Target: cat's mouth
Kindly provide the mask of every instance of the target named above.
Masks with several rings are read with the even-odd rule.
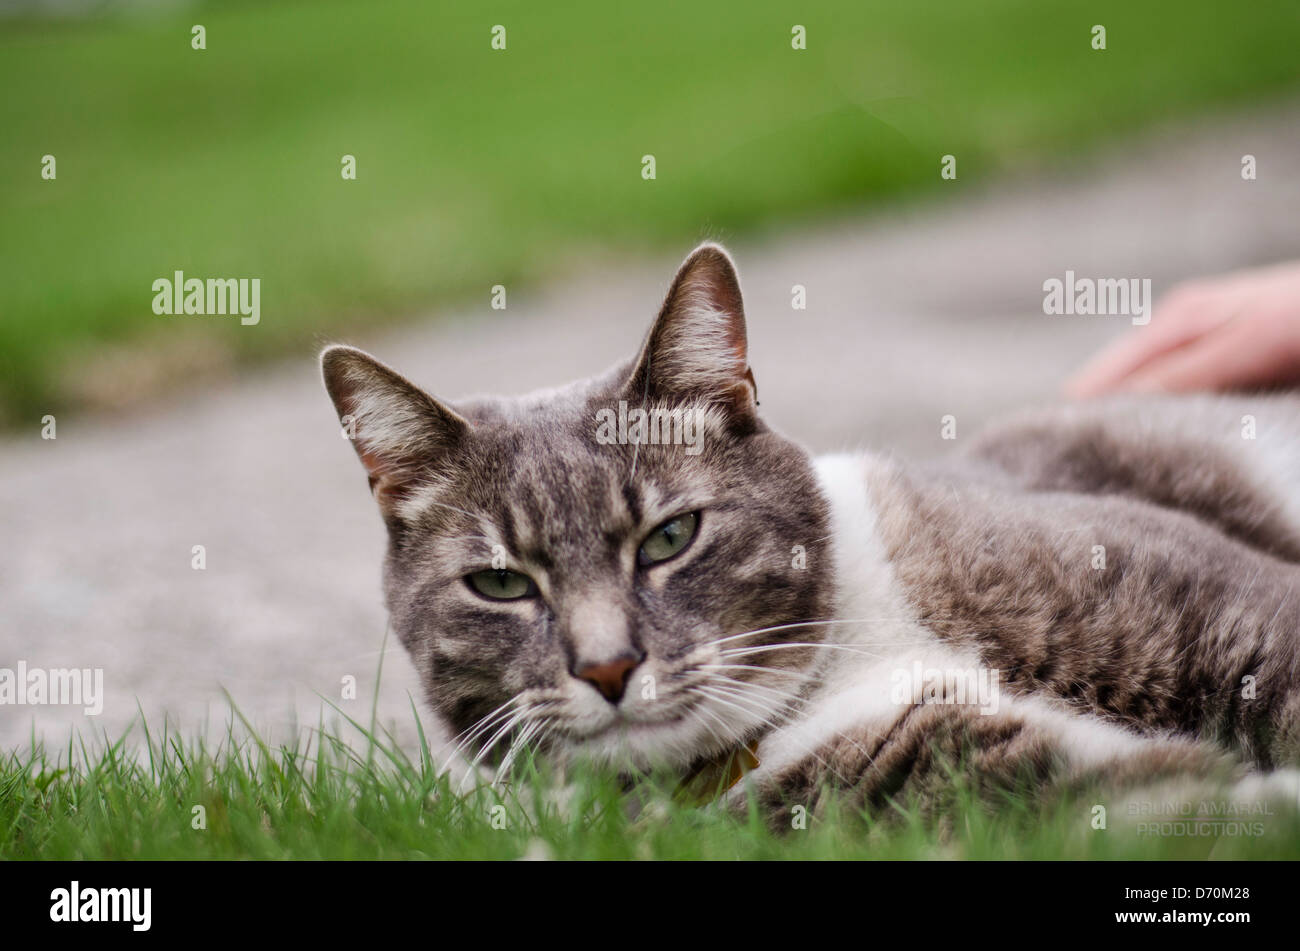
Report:
[[[568,737],[575,743],[599,742],[624,737],[634,732],[652,732],[657,729],[671,728],[678,718],[671,716],[665,716],[652,719],[633,716],[622,710],[615,710],[607,723],[596,726],[584,732],[571,732]]]
[[[683,768],[732,746],[730,738],[720,736],[718,728],[707,731],[700,730],[698,718],[691,718],[683,710],[650,719],[619,710],[613,712],[611,719],[584,732],[571,730],[562,736],[562,755],[608,765],[631,763],[642,769],[658,765],[674,768]]]

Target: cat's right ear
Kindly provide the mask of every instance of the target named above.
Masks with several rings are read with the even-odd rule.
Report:
[[[721,246],[706,242],[688,256],[676,275],[659,314],[646,339],[626,388],[632,398],[644,401],[700,400],[728,410],[734,418],[753,419],[757,402],[756,384],[749,364],[744,311],[737,274],[730,256]]]
[[[449,474],[456,451],[470,433],[470,424],[465,419],[368,354],[352,347],[333,345],[321,352],[321,366],[325,387],[334,404],[346,437],[351,441],[367,473],[372,491],[385,518],[401,518],[403,502],[424,486],[435,485]]]

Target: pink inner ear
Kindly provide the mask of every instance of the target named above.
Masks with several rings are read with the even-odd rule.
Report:
[[[362,448],[359,442],[360,435],[358,432],[356,449],[360,460],[367,474],[369,487],[372,493],[377,499],[382,497],[387,498],[393,495],[392,475],[394,470],[383,461],[383,457],[372,451],[368,451]]]
[[[383,492],[387,489],[386,483],[391,482],[392,469],[383,464],[380,456],[372,452],[361,450],[358,454],[367,473],[371,490],[375,492],[378,485]]]
[[[733,404],[738,408],[756,404],[757,387],[748,363],[748,350],[742,297],[736,273],[726,252],[716,245],[705,244],[692,253],[678,271],[637,366],[650,377],[644,382],[668,396],[704,396]]]

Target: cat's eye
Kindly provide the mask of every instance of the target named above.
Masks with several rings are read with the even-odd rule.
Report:
[[[677,556],[686,549],[695,535],[699,520],[696,512],[674,517],[657,527],[643,542],[638,552],[638,564],[645,566],[665,561]]]
[[[535,596],[538,592],[536,585],[530,577],[517,571],[489,569],[476,572],[465,577],[470,587],[479,594],[492,600],[515,600]]]

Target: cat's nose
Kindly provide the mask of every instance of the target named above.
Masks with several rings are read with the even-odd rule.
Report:
[[[591,684],[612,704],[617,704],[621,699],[632,671],[644,658],[644,654],[625,653],[612,660],[600,663],[579,665],[574,672],[575,676]]]

